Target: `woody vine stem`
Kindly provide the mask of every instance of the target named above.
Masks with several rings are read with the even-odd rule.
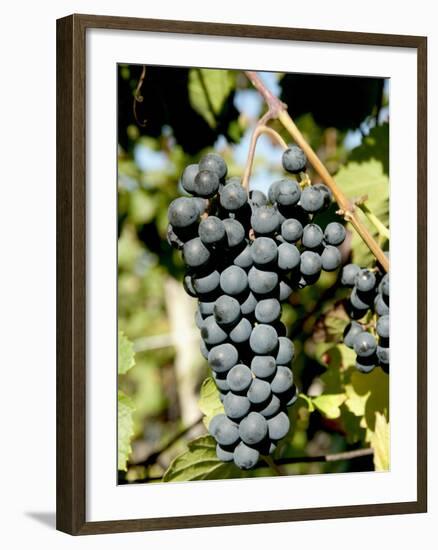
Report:
[[[258,122],[252,136],[246,165],[242,181],[243,187],[248,188],[250,176],[257,140],[262,133],[266,133],[278,141],[283,148],[288,148],[280,135],[266,125],[271,120],[277,119],[288,132],[294,141],[305,153],[310,163],[323,181],[331,191],[340,208],[339,213],[348,222],[352,225],[386,272],[389,272],[389,261],[383,251],[370,232],[357,215],[355,204],[346,196],[336,183],[334,179],[308,143],[288,113],[287,106],[267,88],[256,72],[252,71],[244,71],[246,76],[262,96],[268,106],[268,110]]]

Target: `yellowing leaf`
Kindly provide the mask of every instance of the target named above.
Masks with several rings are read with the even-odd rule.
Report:
[[[390,427],[384,415],[377,412],[375,414],[375,431],[368,430],[367,437],[374,451],[374,463],[376,471],[389,471],[390,451]]]
[[[327,395],[321,395],[312,399],[313,405],[326,417],[330,419],[334,419],[339,417],[341,413],[340,407],[345,400],[346,397],[345,394],[329,394]]]
[[[217,388],[213,379],[209,377],[203,381],[200,392],[200,398],[198,404],[201,411],[205,416],[203,420],[204,423],[207,428],[212,418],[217,415],[224,412],[223,406],[220,400]]]

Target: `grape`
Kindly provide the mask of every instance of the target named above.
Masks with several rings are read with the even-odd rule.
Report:
[[[330,190],[326,185],[321,183],[316,183],[313,187],[321,192],[324,198],[323,208],[327,208],[331,204],[332,200],[332,194]]]
[[[247,366],[242,364],[238,364],[231,368],[227,375],[227,383],[232,392],[237,393],[245,392],[249,388],[251,384],[253,379],[251,371]]]
[[[221,375],[219,375],[214,371],[212,371],[212,376],[219,391],[223,392],[227,392],[230,391],[230,388],[226,378],[221,377]]]
[[[182,249],[184,244],[184,243],[177,235],[174,231],[172,226],[173,225],[169,224],[167,230],[167,241],[169,245],[173,248],[178,249]]]
[[[327,245],[324,249],[321,255],[321,261],[322,267],[325,271],[330,272],[335,270],[340,267],[342,260],[341,253],[336,247],[331,245]]]
[[[248,245],[233,259],[233,264],[244,269],[249,269],[253,264],[253,263],[251,251],[252,246]]]
[[[195,202],[191,198],[185,197],[180,197],[171,202],[168,209],[168,216],[170,224],[175,228],[185,228],[196,222],[199,216],[199,212]]]
[[[318,211],[323,207],[324,203],[324,195],[319,189],[312,186],[307,186],[309,187],[305,187],[301,194],[300,203],[304,211],[310,213],[314,213]]]
[[[389,276],[390,275],[386,274],[385,275],[382,279],[380,286],[382,295],[388,297],[389,297]]]
[[[239,395],[229,392],[224,398],[223,404],[225,412],[228,417],[233,420],[239,420],[246,416],[250,410],[251,404],[249,400],[246,396]]]
[[[222,241],[225,237],[225,227],[223,222],[218,218],[214,216],[209,216],[200,222],[198,229],[198,233],[201,240],[206,246],[214,245]]]
[[[278,266],[280,270],[285,271],[290,271],[294,269],[300,265],[300,261],[301,257],[300,253],[295,245],[286,242],[281,244],[278,248]]]
[[[214,307],[215,301],[199,301],[198,305],[200,313],[201,313],[204,318],[208,316],[213,315],[214,311]]]
[[[267,324],[271,323],[279,318],[281,314],[281,305],[279,301],[275,298],[271,298],[262,300],[258,303],[255,309],[255,316],[258,322]]]
[[[275,196],[276,194],[276,201],[279,205],[286,206],[292,206],[298,203],[300,199],[301,195],[301,189],[297,182],[289,179],[282,179],[276,188]]]
[[[210,273],[202,277],[192,277],[193,287],[196,293],[201,294],[211,293],[219,287],[220,276],[218,271],[215,270]]]
[[[320,256],[316,253],[312,251],[304,251],[301,255],[300,269],[302,274],[310,276],[314,275],[320,272],[321,268],[321,261]]]
[[[278,343],[278,338],[277,333],[274,328],[270,325],[260,324],[255,327],[252,332],[250,338],[250,347],[253,352],[259,355],[266,355],[273,351],[277,349]]]
[[[267,199],[266,195],[262,192],[258,190],[252,190],[249,195],[249,197],[250,201],[253,206],[258,207],[267,205]]]
[[[282,394],[291,388],[293,383],[293,376],[292,372],[290,368],[285,366],[278,366],[276,373],[271,383],[271,389],[273,393],[278,394]]]
[[[276,362],[274,357],[266,355],[264,356],[259,356],[255,355],[251,362],[251,370],[257,378],[264,379],[270,379],[275,375],[277,368]]]
[[[205,266],[208,262],[210,258],[210,253],[203,243],[199,237],[190,240],[184,244],[183,251],[183,259],[187,266],[195,268]]]
[[[202,328],[203,320],[202,314],[200,312],[198,308],[195,313],[195,323],[198,329],[200,329]]]
[[[263,266],[267,265],[271,263],[277,259],[277,246],[274,240],[270,238],[264,237],[257,237],[254,241],[251,247],[251,256],[254,263],[259,266]]]
[[[374,304],[374,308],[376,312],[379,316],[389,315],[389,308],[387,304],[385,302],[382,296],[383,295],[378,294],[375,298]]]
[[[277,198],[278,188],[282,180],[279,180],[274,182],[269,186],[268,193],[269,202],[273,205],[276,203]]]
[[[254,295],[250,291],[246,299],[242,302],[240,307],[241,309],[241,313],[244,315],[249,315],[253,313],[254,312],[257,305],[257,300]]]
[[[235,423],[225,416],[223,415],[219,415],[221,416],[220,420],[215,427],[215,430],[213,435],[217,442],[218,443],[223,446],[229,446],[235,444],[239,439],[239,428],[236,423]]]
[[[203,198],[199,197],[195,197],[191,199],[193,200],[196,205],[197,206],[199,215],[202,216],[206,211],[209,205],[209,203],[208,199]]]
[[[193,283],[191,275],[187,274],[186,274],[183,279],[183,286],[185,291],[189,296],[197,298],[197,293],[193,285]]]
[[[248,446],[244,443],[240,442],[236,447],[234,451],[234,462],[238,468],[246,470],[250,469],[256,465],[259,459],[259,452],[255,449]]]
[[[250,290],[257,294],[266,294],[274,290],[278,283],[278,273],[271,271],[263,271],[256,268],[252,267],[248,274],[248,282]]]
[[[284,169],[289,172],[295,174],[305,171],[307,159],[302,149],[295,145],[293,145],[287,149],[283,152],[282,159],[282,164]]]
[[[370,363],[369,364],[364,362],[358,358],[355,365],[357,369],[361,372],[366,374],[372,371],[375,367],[374,362]]]
[[[280,440],[286,436],[290,428],[290,421],[287,415],[282,411],[272,418],[267,421],[268,428],[268,432],[270,439],[274,440]]]
[[[337,222],[330,222],[327,226],[324,232],[324,238],[326,243],[333,246],[338,246],[344,242],[346,235],[346,231],[343,225]]]
[[[237,266],[233,265],[227,268],[221,273],[220,278],[220,286],[224,293],[228,294],[233,296],[238,295],[245,291],[248,286],[248,278],[246,272],[241,268]]]
[[[227,243],[228,247],[231,248],[237,247],[243,243],[245,238],[245,231],[241,223],[234,219],[228,218],[223,220],[225,228]]]
[[[238,359],[238,353],[236,349],[233,345],[229,343],[218,345],[211,349],[208,355],[208,361],[210,366],[215,372],[219,373],[223,373],[228,371],[237,363]]]
[[[201,335],[206,344],[211,345],[217,345],[223,343],[227,339],[227,335],[221,327],[217,324],[213,314],[205,319],[203,325],[201,329]]]
[[[271,394],[271,386],[267,381],[256,378],[254,378],[248,390],[247,395],[248,398],[251,403],[257,405],[261,404],[267,401]]]
[[[264,408],[259,411],[258,411],[263,417],[268,418],[272,417],[273,416],[278,413],[281,407],[281,402],[279,398],[275,395],[272,394],[269,402]]]
[[[215,303],[214,308],[214,316],[217,323],[222,326],[231,325],[239,321],[241,315],[241,311],[239,302],[234,298],[227,295],[223,295],[218,298]]]
[[[216,455],[219,460],[223,462],[232,462],[234,458],[234,453],[223,448],[218,444],[216,446]]]
[[[196,176],[194,182],[194,194],[200,197],[206,198],[210,198],[214,196],[217,192],[219,188],[219,179],[216,173],[206,170],[200,170]]]
[[[201,355],[207,360],[209,356],[209,350],[207,344],[201,339],[200,343],[200,347]]]
[[[356,287],[354,287],[351,294],[350,299],[352,306],[358,310],[365,310],[369,309],[370,305],[365,299],[368,297],[362,293],[359,294]]]
[[[284,221],[281,226],[281,235],[286,242],[294,243],[301,239],[303,232],[303,227],[300,221],[293,218],[291,218]]]
[[[363,269],[359,271],[354,280],[354,282],[356,289],[362,292],[368,292],[375,288],[376,282],[376,278],[373,272],[367,269]]]
[[[367,357],[371,356],[376,350],[377,346],[376,340],[374,336],[368,332],[364,331],[364,332],[357,334],[354,339],[354,350],[360,358]]]
[[[189,164],[184,170],[181,179],[181,183],[183,188],[186,192],[190,194],[194,194],[195,190],[194,181],[197,174],[199,170],[198,164]]]
[[[341,282],[343,285],[353,287],[355,283],[355,279],[360,270],[359,266],[355,264],[349,264],[343,267]]]
[[[255,209],[251,217],[251,225],[256,235],[269,235],[275,233],[279,226],[279,218],[278,213],[273,207],[267,206],[262,206]]]
[[[380,363],[380,364],[389,365],[389,348],[378,346],[376,350],[377,357]]]
[[[278,295],[281,302],[285,301],[291,294],[293,290],[291,286],[287,280],[282,279],[279,284],[279,293]]]
[[[227,418],[225,414],[218,414],[213,417],[209,423],[208,428],[209,433],[210,433],[214,438],[218,428],[223,421],[227,420]]]
[[[324,236],[322,230],[317,224],[312,223],[306,225],[303,230],[302,241],[303,246],[310,249],[314,249],[320,246],[323,240]]]
[[[222,190],[219,195],[219,200],[222,207],[229,211],[234,212],[243,207],[243,206],[247,201],[247,194],[245,189],[239,184],[241,183],[233,182],[227,184]]]
[[[389,332],[390,328],[389,317],[388,315],[383,315],[378,319],[376,327],[377,334],[382,338],[386,338],[385,339],[389,338]]]
[[[210,171],[216,173],[218,178],[221,179],[225,178],[227,171],[227,166],[225,162],[220,155],[213,153],[209,153],[200,159],[199,166],[199,170],[203,170]]]
[[[354,348],[354,340],[357,335],[363,332],[363,326],[353,320],[345,329],[343,338],[344,344],[348,347],[352,349]]]
[[[286,337],[282,336],[278,338],[279,344],[278,350],[275,361],[277,365],[289,365],[293,361],[294,355],[294,346],[291,340]]]
[[[266,419],[260,414],[256,412],[251,412],[240,422],[239,429],[239,435],[241,440],[248,445],[255,445],[263,440],[266,436],[268,432],[268,427]]]
[[[252,330],[252,326],[249,320],[245,318],[242,318],[237,325],[233,328],[229,334],[229,338],[233,343],[240,344],[249,340]]]

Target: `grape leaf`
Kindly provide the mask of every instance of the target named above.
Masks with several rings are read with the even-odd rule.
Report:
[[[198,404],[201,411],[205,416],[203,421],[207,429],[212,418],[217,415],[224,412],[223,406],[219,398],[219,393],[214,381],[210,376],[203,381],[200,391],[200,398]]]
[[[217,123],[217,118],[221,111],[227,98],[234,88],[234,76],[230,71],[222,70],[202,69],[194,68],[189,71],[188,89],[191,107],[196,111],[204,118],[211,128],[215,128]]]
[[[134,366],[135,362],[133,345],[131,341],[125,336],[123,332],[119,331],[118,336],[118,374],[124,374]]]
[[[341,411],[340,407],[346,398],[345,394],[328,394],[326,395],[322,395],[312,398],[313,405],[327,418],[332,419],[339,418]]]
[[[365,139],[363,144],[352,151],[349,162],[340,168],[336,176],[336,181],[350,200],[366,195],[368,206],[384,225],[388,227],[389,221],[389,182],[386,164],[384,163],[385,155],[376,152],[388,149],[388,134],[379,127],[371,130],[370,134]],[[352,244],[352,261],[362,266],[370,265],[374,258],[368,248],[353,228],[352,230],[353,235]],[[357,214],[376,239],[378,232],[368,221],[362,212],[357,208]]]
[[[385,415],[375,412],[375,427],[374,431],[368,430],[367,433],[367,437],[374,451],[374,463],[376,471],[389,471],[390,433],[390,428]]]
[[[210,436],[202,436],[188,443],[188,450],[175,458],[170,464],[163,477],[163,482],[180,481],[207,480],[210,479],[226,479],[230,478],[241,477],[240,471],[231,463],[224,463],[217,458],[216,453],[216,441]]]
[[[134,406],[130,397],[129,397],[119,390],[118,393],[118,469],[126,471],[127,469],[126,464],[131,451],[131,439],[134,433],[134,425],[133,418]]]

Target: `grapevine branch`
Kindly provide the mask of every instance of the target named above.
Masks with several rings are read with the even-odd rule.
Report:
[[[294,457],[286,457],[278,459],[272,464],[260,461],[253,469],[263,469],[275,467],[275,473],[278,475],[289,475],[280,467],[292,464],[311,463],[324,463],[358,459],[369,456],[373,456],[374,452],[373,448],[363,448],[342,452],[323,455]],[[162,480],[162,476],[157,476],[137,480],[127,483],[145,483],[151,481],[158,481]],[[121,483],[126,482],[125,480],[120,480]]]
[[[292,119],[287,111],[287,106],[267,88],[257,73],[253,71],[245,71],[246,76],[263,97],[268,107],[268,111],[260,121],[264,126],[268,120],[276,118],[288,132],[298,146],[303,150],[312,166],[330,190],[343,213],[345,220],[351,223],[362,239],[385,270],[389,271],[389,261],[380,247],[368,229],[359,218],[355,210],[355,206],[342,191],[336,183],[334,179],[308,143]],[[255,130],[251,143],[254,148],[258,136]],[[245,171],[245,175],[248,168],[248,163]],[[243,183],[247,183],[244,177]]]

